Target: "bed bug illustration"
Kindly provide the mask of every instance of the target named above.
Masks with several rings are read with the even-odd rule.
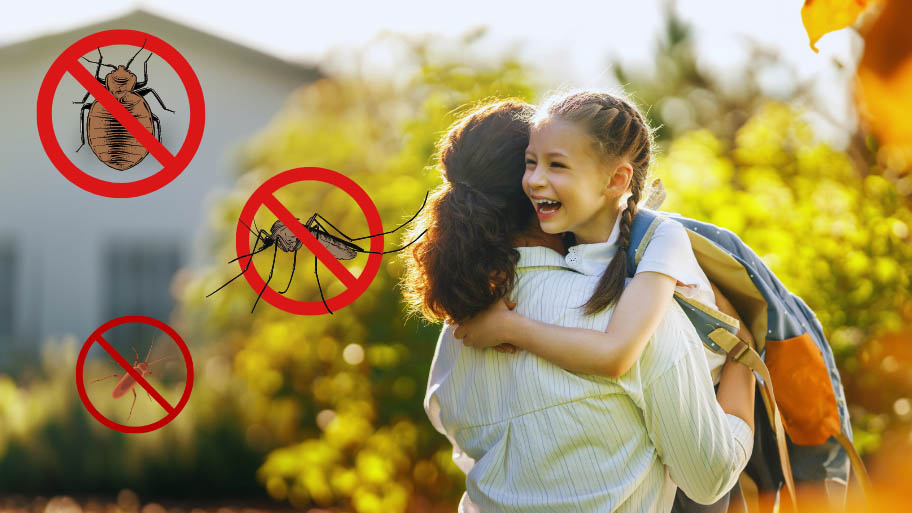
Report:
[[[86,134],[90,147],[101,162],[114,169],[121,171],[131,168],[144,159],[149,152],[112,114],[97,100],[88,103],[91,93],[87,91],[82,100],[72,102],[76,104],[82,104],[80,111],[80,132],[81,144],[77,152],[86,144]],[[144,62],[144,79],[137,83],[137,76],[129,71],[129,66],[144,48],[145,40],[143,45],[125,65],[116,66],[102,63],[101,49],[97,47],[98,61],[92,61],[83,56],[84,60],[97,65],[95,77],[130,113],[134,117],[161,142],[161,123],[144,98],[147,94],[152,93],[165,111],[175,113],[166,107],[156,91],[148,86],[148,62],[152,55],[152,51]],[[99,74],[102,65],[114,69],[102,79]],[[88,110],[88,122],[84,119]]]
[[[98,382],[114,377],[119,377],[121,378],[115,386],[112,393],[112,398],[117,399],[125,395],[128,391],[132,391],[133,395],[133,399],[127,420],[129,420],[136,401],[137,395],[135,389],[137,382],[131,374],[126,372],[122,375],[118,374],[114,374],[91,381],[90,384]],[[155,340],[153,340],[146,357],[144,361],[140,361],[136,349],[131,346],[136,357],[133,364],[133,368],[143,377],[157,373],[149,369],[152,365],[167,359],[174,358],[176,356],[168,356],[157,359],[151,362],[148,361]],[[151,402],[151,396],[149,398]]]
[[[359,253],[372,254],[384,254],[402,251],[421,238],[427,230],[422,231],[416,238],[404,246],[393,250],[377,252],[366,250],[353,242],[394,233],[414,220],[427,203],[428,194],[426,194],[423,204],[410,219],[393,230],[356,238],[349,237],[318,213],[314,213],[303,225],[337,260],[353,260]],[[256,238],[252,252],[230,260],[229,264],[248,257],[246,265],[240,273],[206,296],[211,296],[248,271],[253,256],[271,247],[273,248],[273,256],[268,278],[259,293],[251,311],[253,312],[273,276],[278,249],[288,253],[293,253],[293,261],[288,283],[279,294],[284,294],[289,290],[295,270],[297,253],[304,243],[283,223],[277,219],[272,225],[269,232],[259,229],[255,230],[242,221],[241,222]],[[317,269],[318,258],[314,256],[314,271],[322,302],[328,313],[333,313],[327,304],[321,286]],[[324,222],[342,237],[329,233],[320,221]]]

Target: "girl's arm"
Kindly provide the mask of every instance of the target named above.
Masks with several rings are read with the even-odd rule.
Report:
[[[662,318],[673,296],[676,279],[658,272],[644,271],[636,274],[624,290],[604,332],[581,328],[572,328],[543,323],[510,311],[504,303],[499,302],[491,308],[459,326],[454,334],[455,338],[462,338],[465,345],[475,347],[487,347],[507,343],[532,352],[567,370],[611,377],[619,377],[628,371],[639,357]]]
[[[459,326],[454,333],[455,338],[462,338],[465,345],[479,348],[507,344],[528,350],[567,370],[611,377],[619,377],[628,371],[639,357],[656,328],[673,296],[675,279],[661,273],[645,271],[635,275],[620,298],[605,332],[581,328],[562,327],[534,320],[511,311],[502,301],[481,314]],[[735,385],[719,386],[719,400],[726,412],[740,417],[753,427],[753,389]],[[711,284],[719,310],[735,318],[740,322],[738,337],[755,347],[754,339],[733,306],[715,285]],[[728,362],[722,371],[737,377],[725,381],[754,379],[748,367]]]

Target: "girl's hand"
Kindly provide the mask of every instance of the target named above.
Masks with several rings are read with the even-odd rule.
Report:
[[[516,315],[511,311],[516,304],[505,299],[497,302],[486,310],[465,322],[455,327],[454,337],[462,340],[464,346],[480,348],[493,347],[497,350],[503,352],[515,352],[516,347],[506,341],[505,333],[509,333],[509,323],[511,316]]]

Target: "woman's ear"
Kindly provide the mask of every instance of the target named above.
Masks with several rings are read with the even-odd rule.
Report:
[[[625,193],[628,189],[631,182],[633,172],[631,164],[626,160],[620,159],[613,164],[614,168],[610,177],[606,185],[606,194],[613,197],[617,197]]]

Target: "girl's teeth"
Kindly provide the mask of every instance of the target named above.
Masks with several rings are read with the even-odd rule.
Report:
[[[560,202],[540,202],[539,205],[539,211],[544,214],[548,214],[556,212],[560,207]]]

